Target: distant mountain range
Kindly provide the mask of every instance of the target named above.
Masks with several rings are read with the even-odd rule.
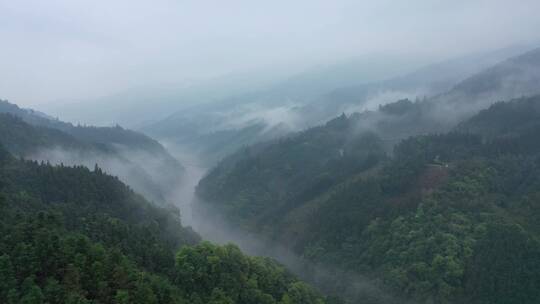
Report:
[[[342,112],[350,113],[354,111],[361,111],[367,109],[373,109],[379,104],[392,102],[401,98],[419,98],[430,97],[448,91],[456,84],[473,75],[491,67],[507,59],[521,54],[531,47],[516,46],[483,53],[473,54],[426,66],[407,74],[377,82],[363,83],[352,86],[344,86],[336,88],[324,95],[317,101],[307,106],[323,113],[322,118],[327,119],[329,114],[338,115]]]
[[[314,67],[298,72],[294,69],[279,69],[269,68],[225,75],[203,80],[189,80],[155,85],[147,84],[93,100],[69,101],[48,105],[48,111],[68,121],[85,123],[95,125],[111,125],[117,123],[130,128],[138,128],[158,122],[178,112],[208,104],[214,106],[236,104],[248,102],[279,104],[289,100],[307,101],[336,87],[362,82],[369,82],[387,78],[411,70],[416,66],[427,63],[426,60],[411,56],[384,54],[370,54],[351,59]]]
[[[359,84],[340,87],[337,81],[330,81],[331,85],[322,85],[324,77],[299,77],[290,84],[276,85],[266,90],[230,97],[221,101],[184,109],[161,121],[142,128],[143,132],[157,138],[161,138],[191,147],[199,154],[207,157],[210,162],[214,162],[243,146],[277,137],[323,123],[323,122],[344,112],[349,113],[376,109],[378,105],[393,102],[399,99],[407,98],[416,99],[431,98],[449,91],[460,81],[469,82],[467,78],[509,58],[525,51],[526,47],[513,47],[486,53],[471,55],[428,66],[408,74],[377,82],[363,83],[358,79]],[[341,84],[354,83],[350,78]],[[304,95],[296,92],[301,90]]]

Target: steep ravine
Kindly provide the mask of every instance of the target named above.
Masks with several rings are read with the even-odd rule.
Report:
[[[339,290],[339,297],[347,300],[347,303],[375,303],[379,304],[407,303],[402,299],[398,300],[367,277],[356,274],[345,273],[339,270],[312,264],[298,256],[288,249],[269,240],[264,240],[261,236],[248,233],[225,222],[220,215],[210,210],[201,210],[201,204],[196,203],[199,199],[195,193],[195,188],[210,166],[200,161],[198,157],[187,149],[170,143],[162,143],[170,152],[186,168],[184,182],[171,192],[170,202],[175,202],[181,213],[182,221],[185,225],[190,226],[204,239],[220,244],[233,243],[238,245],[246,254],[271,257],[284,265],[303,280],[315,286],[324,293]]]

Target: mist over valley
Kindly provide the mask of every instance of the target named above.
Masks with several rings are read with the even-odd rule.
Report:
[[[259,3],[241,0],[227,2],[159,0],[152,4],[141,1],[0,1],[1,25],[0,126],[0,303],[19,304],[91,303],[334,304],[458,304],[537,303],[540,295],[540,40],[537,2],[479,1],[310,1]]]

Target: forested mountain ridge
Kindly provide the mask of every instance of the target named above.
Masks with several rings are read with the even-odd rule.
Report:
[[[53,129],[57,129],[73,136],[79,140],[84,142],[113,145],[124,145],[132,149],[136,148],[155,153],[166,153],[165,149],[156,141],[145,135],[134,131],[122,128],[120,126],[110,127],[99,127],[75,125],[51,117],[39,112],[29,109],[24,109],[20,108],[16,105],[4,100],[0,100],[0,113],[9,113],[22,119],[30,125],[46,127]]]
[[[324,125],[287,137],[243,149],[222,162],[212,170],[210,174],[199,183],[197,190],[203,200],[220,202],[226,210],[228,202],[235,202],[234,208],[225,212],[225,216],[233,216],[253,220],[258,223],[265,222],[272,223],[279,214],[274,214],[276,209],[289,209],[326,191],[330,186],[353,175],[372,168],[385,158],[383,144],[377,136],[371,133],[357,134],[355,122],[343,115]],[[251,191],[247,192],[238,191],[239,187]]]
[[[457,126],[452,132],[435,135],[418,135],[405,140],[396,146],[391,156],[387,156],[384,149],[371,150],[374,154],[371,169],[356,166],[355,161],[366,159],[362,149],[336,168],[354,168],[344,179],[327,179],[328,184],[318,184],[320,176],[334,176],[333,166],[319,166],[309,161],[298,163],[311,174],[302,177],[302,183],[284,187],[271,181],[284,179],[284,183],[294,180],[295,171],[287,171],[289,159],[309,160],[319,158],[318,150],[334,149],[339,153],[333,137],[323,137],[325,125],[318,133],[324,140],[313,145],[302,139],[314,129],[282,141],[267,144],[260,150],[248,148],[222,162],[202,180],[197,190],[203,204],[222,211],[237,225],[266,236],[286,245],[307,260],[369,276],[395,291],[421,303],[535,303],[540,296],[540,206],[537,199],[540,192],[540,148],[537,139],[540,129],[540,97],[536,96],[496,104]],[[215,192],[226,188],[225,194],[216,201]],[[354,121],[354,117],[342,117],[332,121]],[[254,215],[253,210],[262,210],[262,216]],[[363,147],[369,151],[370,144],[364,142]],[[282,200],[284,196],[295,200]]]
[[[490,105],[498,101],[504,101],[527,96],[532,96],[540,93],[540,88],[537,86],[540,81],[540,47],[515,57],[510,58],[472,76],[458,83],[449,91],[432,98],[433,102],[443,105],[438,111],[450,113],[439,113],[439,119],[445,119],[445,115],[451,117],[450,120],[456,121],[455,116],[462,120],[471,117],[478,111],[486,108]]]
[[[0,113],[0,118],[1,140],[6,149],[12,153],[23,157],[37,152],[45,147],[50,148],[61,146],[67,149],[92,149],[91,145],[79,141],[72,136],[55,129],[33,127],[25,122],[20,118],[11,114]]]
[[[110,146],[102,144],[83,142],[68,134],[56,129],[29,125],[20,118],[12,115],[0,113],[0,143],[5,146],[8,151],[19,157],[58,164],[73,165],[84,165],[91,168],[96,164],[106,167],[109,172],[118,176],[147,197],[157,203],[162,204],[166,202],[164,189],[164,185],[160,185],[142,165],[138,163],[138,159],[131,159],[120,153]]]
[[[496,103],[488,109],[480,111],[477,115],[457,126],[458,131],[479,134],[488,138],[493,138],[504,135],[509,136],[526,133],[530,129],[536,128],[540,122],[540,104],[537,97],[533,98],[523,98],[514,102],[500,102]]]
[[[134,303],[138,304],[161,303],[326,303],[310,287],[298,281],[281,266],[268,259],[246,257],[233,244],[221,247],[199,242],[199,238],[193,231],[182,227],[177,212],[155,207],[116,178],[106,174],[97,166],[92,171],[85,167],[65,167],[16,159],[0,146],[0,303],[54,303]]]
[[[538,92],[537,84],[540,77],[539,66],[540,68],[540,48],[538,48],[508,59],[494,66],[472,76],[468,79],[457,84],[453,89],[453,91],[461,92],[471,97],[481,96],[487,94],[498,97],[502,100],[508,100],[509,98],[518,97],[514,94],[519,94],[527,96]]]
[[[468,74],[461,73],[461,78],[455,76],[451,78],[454,82],[447,80],[442,84],[430,79],[444,78],[444,70],[451,70],[453,65],[460,65],[459,60],[446,63],[446,67],[441,70],[437,65],[420,70],[414,73],[379,83],[365,85],[355,88],[342,88],[330,93],[326,98],[313,104],[308,105],[301,110],[304,115],[312,115],[325,119],[320,113],[320,107],[327,108],[327,112],[331,110],[349,112],[353,111],[362,112],[366,109],[375,110],[374,105],[391,103],[398,99],[417,99],[424,102],[417,103],[421,110],[432,115],[423,118],[435,117],[445,123],[453,124],[474,115],[478,111],[487,107],[494,102],[538,94],[540,90],[537,85],[540,80],[540,49],[536,48],[525,52],[500,52],[504,54],[513,54],[506,57],[495,55],[498,59],[482,69],[475,71],[471,69]],[[338,111],[333,114],[338,115]]]
[[[143,134],[116,126],[108,127],[76,126],[28,109],[22,109],[17,106],[6,101],[0,101],[0,109],[2,125],[0,140],[10,152],[22,157],[39,160],[49,161],[57,164],[62,163],[68,165],[85,165],[91,168],[97,163],[106,170],[120,177],[138,191],[157,203],[165,203],[170,189],[182,182],[184,168],[161,144]]]

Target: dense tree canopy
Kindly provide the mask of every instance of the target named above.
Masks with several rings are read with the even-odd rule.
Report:
[[[117,179],[104,173],[97,165],[93,171],[83,167],[65,167],[16,159],[0,147],[0,302],[21,304],[62,303],[253,303],[324,303],[323,298],[305,284],[299,282],[281,266],[271,260],[247,257],[232,245],[221,247],[206,243],[198,244],[199,238],[193,231],[180,225],[178,211],[161,209],[152,205]]]
[[[198,190],[203,203],[225,211],[232,220],[270,237],[281,241],[307,260],[366,275],[399,294],[422,303],[535,303],[540,297],[540,147],[538,139],[540,132],[540,97],[532,97],[497,104],[462,123],[453,131],[443,134],[414,136],[399,143],[389,158],[382,149],[373,149],[374,140],[369,140],[361,133],[349,134],[343,139],[331,133],[332,125],[351,125],[359,117],[339,118],[325,126],[309,130],[285,140],[240,152],[224,161],[202,181]],[[345,142],[356,142],[358,146],[346,157],[333,160],[317,151],[338,151]],[[400,115],[415,108],[406,100],[382,108],[391,115]],[[273,216],[271,222],[251,214],[262,211]],[[294,183],[294,176],[305,171],[300,183]],[[225,188],[227,193],[218,200],[213,196]],[[281,198],[281,192],[295,198],[289,201]],[[358,165],[366,160],[366,155],[371,155],[367,166]],[[331,177],[319,185],[321,176]],[[287,163],[294,158],[296,163]]]

